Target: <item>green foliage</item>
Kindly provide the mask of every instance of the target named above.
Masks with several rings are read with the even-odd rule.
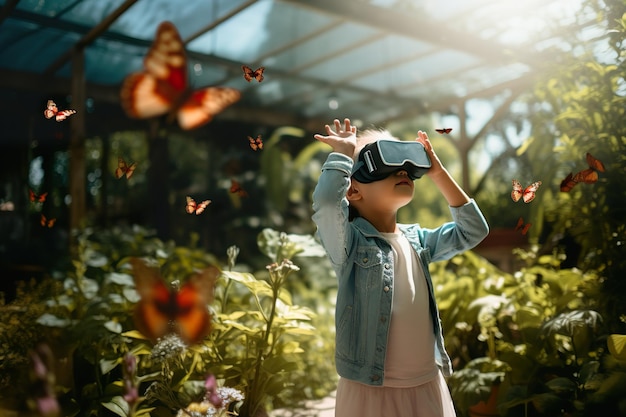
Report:
[[[617,318],[626,312],[622,301],[626,291],[622,278],[626,273],[626,227],[624,223],[626,195],[622,180],[626,163],[626,102],[624,70],[626,64],[623,43],[626,38],[626,5],[620,0],[597,1],[591,0],[585,3],[596,11],[598,21],[606,24],[608,45],[593,49],[590,44],[572,38],[572,48],[577,55],[561,55],[558,64],[550,67],[539,79],[532,94],[526,98],[532,127],[531,137],[517,150],[518,157],[530,162],[534,176],[544,182],[532,209],[532,232],[535,237],[542,236],[546,246],[558,245],[567,248],[567,265],[596,270],[604,277],[602,314],[607,318],[607,324],[616,331],[625,332],[624,325]],[[599,173],[599,182],[592,184],[578,184],[568,193],[559,191],[560,181],[571,172],[575,173],[587,168],[585,157],[587,151],[603,162],[607,170]]]
[[[597,410],[608,410],[615,404],[614,399],[626,396],[625,386],[615,383],[626,379],[626,369],[616,354],[610,354],[606,347],[607,329],[599,312],[601,281],[599,272],[560,267],[562,257],[559,253],[540,255],[535,252],[518,251],[518,256],[527,264],[513,275],[499,271],[486,261],[470,252],[458,256],[447,262],[433,265],[433,276],[449,353],[457,370],[448,381],[460,416],[466,414],[469,406],[481,400],[486,401],[491,392],[489,384],[500,383],[498,403],[501,416],[531,415],[550,416],[559,414],[562,409],[579,416],[596,415]]]
[[[206,375],[214,374],[221,384],[241,390],[245,397],[239,413],[244,416],[258,415],[262,410],[277,407],[297,407],[302,401],[327,395],[334,386],[335,368],[327,360],[333,346],[322,336],[330,332],[328,320],[318,321],[329,329],[316,329],[311,322],[318,317],[311,308],[298,305],[288,288],[293,279],[317,281],[316,277],[297,276],[301,269],[292,262],[292,258],[320,257],[321,250],[310,236],[288,235],[265,229],[258,237],[259,249],[271,259],[265,270],[254,273],[247,272],[247,267],[236,263],[237,248],[229,248],[227,265],[216,285],[216,298],[211,306],[213,325],[211,333],[203,343],[187,347],[175,334],[162,337],[154,345],[135,329],[131,318],[134,305],[139,299],[127,260],[131,257],[154,259],[166,281],[179,280],[208,265],[219,265],[217,257],[192,247],[182,247],[160,241],[145,229],[134,227],[130,229],[86,230],[78,236],[78,249],[68,270],[55,272],[54,276],[19,293],[15,301],[0,308],[2,373],[2,404],[13,409],[24,408],[30,392],[28,352],[41,341],[51,347],[57,364],[48,371],[56,373],[56,392],[65,414],[79,416],[102,415],[103,408],[120,417],[148,415],[171,416],[202,399]],[[129,379],[124,372],[124,360],[129,354],[137,359],[134,379],[140,395],[130,401],[125,393]],[[308,356],[309,349],[318,351]],[[312,379],[304,378],[310,372]]]

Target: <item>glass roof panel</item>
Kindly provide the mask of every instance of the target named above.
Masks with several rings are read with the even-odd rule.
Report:
[[[306,36],[329,24],[333,20],[330,16],[289,4],[273,1],[259,1],[237,14],[237,18],[228,20],[209,32],[188,44],[188,48],[195,51],[219,56],[231,60],[250,64],[258,61],[258,58],[273,50],[279,49],[295,40]]]
[[[0,61],[3,67],[31,72],[43,72],[57,57],[70,49],[79,40],[79,36],[73,33],[50,28],[43,28],[37,25],[8,18],[3,22],[0,34]]]
[[[161,0],[152,0],[148,2],[138,2],[124,13],[112,26],[112,30],[121,32],[130,36],[143,39],[153,39],[158,23],[165,20],[172,21],[177,27],[183,39],[185,39],[210,23],[225,16],[245,3],[248,0],[187,0],[183,1]]]
[[[390,68],[395,61],[403,61],[412,56],[416,57],[428,51],[432,48],[426,43],[396,35],[389,35],[373,41],[365,45],[350,49],[344,53],[330,59],[308,67],[301,74],[336,82],[352,80],[356,74],[367,74],[373,69],[380,71],[383,67]]]
[[[264,65],[283,67],[289,69],[289,71],[295,71],[299,68],[309,67],[325,57],[332,55],[373,35],[379,33],[379,31],[371,27],[363,25],[357,23],[347,22],[335,25],[333,21],[331,27],[321,33],[317,36],[264,60]]]
[[[430,78],[438,76],[443,72],[455,71],[478,63],[479,59],[461,52],[450,50],[442,50],[401,65],[397,65],[391,68],[386,72],[380,72],[356,79],[351,84],[353,85],[375,89],[379,91],[402,91],[409,85],[427,82]]]

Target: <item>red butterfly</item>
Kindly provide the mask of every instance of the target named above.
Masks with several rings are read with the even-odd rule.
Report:
[[[29,189],[29,198],[31,202],[38,202],[42,203],[45,202],[48,192],[43,193],[39,195],[35,194],[32,190]]]
[[[186,211],[189,215],[194,213],[197,215],[201,214],[211,202],[211,200],[205,200],[199,203],[195,203],[197,202],[192,198],[188,196],[186,198]]]
[[[448,134],[454,129],[452,128],[442,128],[440,129],[435,129],[436,132],[442,134]]]
[[[604,172],[605,168],[602,162],[594,157],[590,153],[586,153],[586,160],[589,168],[583,170],[574,175],[570,172],[560,185],[560,191],[564,192],[568,192],[577,184],[581,182],[589,184],[597,182],[599,177],[597,172]]]
[[[520,182],[515,179],[512,180],[513,188],[511,193],[511,197],[514,202],[519,201],[521,197],[525,203],[529,203],[535,198],[535,194],[537,190],[542,183],[541,181],[534,182],[527,187],[523,189]]]
[[[124,159],[118,156],[118,166],[115,171],[115,175],[118,180],[124,176],[128,179],[130,179],[134,172],[136,168],[136,161],[129,165]]]
[[[250,143],[250,147],[255,151],[264,149],[263,148],[263,143],[261,137],[261,135],[258,135],[256,139],[255,139],[250,136],[248,136],[248,139]]]
[[[255,79],[259,82],[263,81],[264,77],[263,73],[265,69],[265,67],[260,67],[255,70],[253,70],[249,67],[245,65],[242,65],[242,69],[244,73],[244,77],[249,83],[253,78]]]
[[[187,62],[183,43],[175,26],[170,22],[162,22],[157,30],[156,38],[144,60],[144,71],[131,74],[124,80],[121,91],[121,104],[129,117],[138,118],[146,118],[158,116],[167,113],[170,121],[177,118],[181,128],[187,130],[196,128],[210,121],[215,115],[240,99],[240,92],[232,88],[215,86],[192,91],[188,86],[187,73]]]
[[[524,223],[523,217],[520,217],[515,228],[515,231],[521,230],[522,235],[526,235],[532,224],[530,223]]]
[[[48,119],[56,116],[56,121],[59,122],[76,113],[76,110],[71,109],[67,110],[63,110],[59,111],[57,106],[53,100],[47,100],[47,107],[44,111],[44,116]]]
[[[53,227],[56,222],[57,218],[47,219],[45,215],[41,214],[41,217],[40,222],[41,226],[50,228]]]
[[[248,197],[248,193],[242,188],[239,182],[233,179],[231,179],[231,183],[230,192],[232,193],[236,193],[238,196],[243,197]]]
[[[173,333],[178,334],[183,341],[189,344],[195,344],[201,342],[211,331],[211,316],[207,305],[213,301],[215,283],[220,273],[216,267],[211,266],[198,273],[193,274],[179,289],[170,289],[159,273],[157,268],[149,267],[141,260],[134,258],[130,260],[132,266],[135,285],[141,299],[136,305],[134,313],[134,321],[137,328],[143,335],[154,341],[166,335]]]

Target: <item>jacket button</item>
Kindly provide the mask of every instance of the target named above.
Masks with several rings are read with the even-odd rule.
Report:
[[[383,292],[387,292],[391,289],[390,288],[389,286],[385,286],[383,290],[385,291]]]
[[[363,258],[363,263],[367,263],[369,259],[367,258]]]
[[[388,270],[391,267],[390,264],[386,263],[384,264],[384,268]]]
[[[378,381],[380,379],[380,375],[372,375],[371,378],[372,381]]]

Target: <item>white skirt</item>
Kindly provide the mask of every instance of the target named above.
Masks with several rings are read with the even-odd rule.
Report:
[[[339,379],[336,400],[335,417],[457,417],[448,387],[442,374],[438,372],[437,377],[427,383],[414,387],[405,388],[370,386],[342,378]]]

